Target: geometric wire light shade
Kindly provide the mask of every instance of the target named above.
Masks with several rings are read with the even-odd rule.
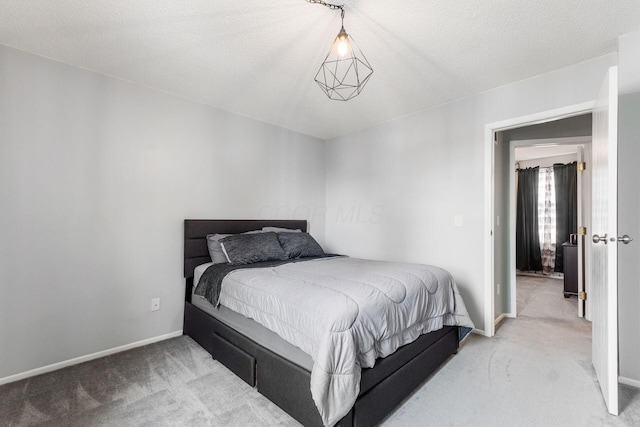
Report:
[[[326,3],[321,0],[306,0],[310,3],[320,4],[335,10],[341,9],[342,28],[335,39],[332,48],[326,56],[315,77],[315,81],[330,99],[346,101],[359,95],[373,73],[373,69],[364,55],[353,39],[347,33],[344,28],[344,17],[345,13],[344,6]]]
[[[316,75],[315,80],[321,88],[330,99],[346,101],[360,94],[363,88],[368,81],[372,74],[373,70],[366,58],[355,43],[354,40],[347,35],[348,41],[348,46],[345,53],[341,55],[339,51],[340,42],[337,37],[333,47],[326,57]]]

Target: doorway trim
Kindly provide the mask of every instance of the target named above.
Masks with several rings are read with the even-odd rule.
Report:
[[[531,125],[539,124],[592,112],[596,101],[589,101],[560,108],[485,124],[484,163],[484,242],[483,246],[484,262],[484,335],[490,337],[495,336],[494,271],[494,239],[493,232],[495,215],[494,210],[495,196],[494,192],[495,170],[494,158],[495,154],[495,132]]]

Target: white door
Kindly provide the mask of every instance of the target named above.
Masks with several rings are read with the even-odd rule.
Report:
[[[618,100],[617,67],[611,67],[600,91],[593,115],[593,155],[592,231],[591,294],[587,297],[592,300],[592,353],[593,363],[608,411],[612,414],[618,415],[618,331],[617,322],[618,318],[617,279],[617,112]]]

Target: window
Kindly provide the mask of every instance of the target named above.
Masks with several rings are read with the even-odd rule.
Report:
[[[555,266],[556,248],[556,205],[555,194],[554,171],[553,167],[539,168],[538,191],[538,228],[543,270],[543,274],[551,274],[554,270]]]

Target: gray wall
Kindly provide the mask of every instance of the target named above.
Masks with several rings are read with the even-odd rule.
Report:
[[[592,136],[592,114],[583,114],[581,115],[562,119],[544,123],[517,128],[502,132],[507,141],[553,138],[558,138],[582,136]]]
[[[183,317],[182,222],[184,218],[218,218],[295,217],[311,219],[310,232],[324,242],[324,217],[311,214],[324,206],[324,141],[303,135],[11,49],[0,46],[0,322],[0,379],[17,373],[181,330]],[[160,312],[149,311],[152,297],[162,297]]]
[[[628,234],[635,239],[630,245],[618,244],[619,334],[620,364],[620,375],[624,381],[640,388],[640,278],[640,176],[638,169],[640,156],[640,31],[621,37],[619,47],[619,83],[620,87],[619,110],[618,173],[618,235]]]
[[[520,168],[539,167],[550,167],[557,163],[561,163],[565,164],[577,161],[577,154],[567,154],[563,155],[534,159],[519,161]]]
[[[509,165],[509,141],[504,138],[504,132],[497,132],[494,156],[494,219],[493,223],[494,243],[494,313],[495,319],[505,313],[514,312],[510,307],[510,253],[511,249],[510,240],[510,205],[515,199],[509,193],[509,176],[514,170],[514,165]]]
[[[617,63],[616,55],[608,55],[424,111],[329,141],[327,145],[326,193],[327,207],[326,235],[330,250],[367,258],[412,261],[439,265],[450,270],[456,279],[477,328],[484,329],[484,261],[483,256],[484,230],[484,141],[486,124],[594,100],[608,67]],[[463,227],[454,227],[455,215],[463,215]],[[344,213],[357,211],[360,215]]]

